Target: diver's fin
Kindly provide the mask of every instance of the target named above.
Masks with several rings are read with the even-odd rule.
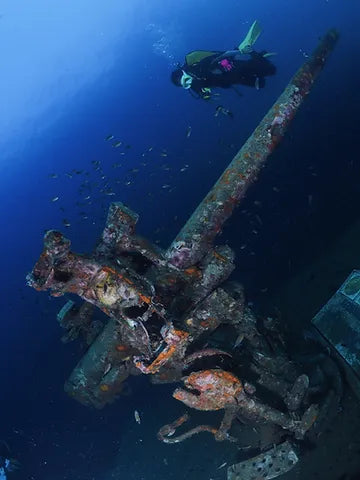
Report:
[[[255,20],[251,26],[246,36],[243,41],[242,41],[238,47],[238,50],[242,53],[248,53],[252,51],[252,47],[262,32],[261,26],[257,20]]]

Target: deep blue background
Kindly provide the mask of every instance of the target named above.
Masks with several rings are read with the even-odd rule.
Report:
[[[360,8],[356,0],[294,0],[212,1],[150,2],[133,0],[125,7],[113,0],[98,4],[81,0],[52,5],[44,0],[20,3],[4,0],[0,6],[1,75],[0,80],[0,123],[1,285],[1,418],[0,437],[8,441],[24,466],[18,477],[39,479],[88,478],[87,461],[96,479],[106,478],[117,456],[112,443],[127,436],[135,405],[146,415],[158,404],[166,387],[148,387],[145,378],[133,383],[133,395],[101,412],[91,412],[65,397],[61,386],[80,356],[77,346],[62,346],[55,315],[64,302],[25,287],[25,277],[41,253],[43,231],[49,228],[64,230],[78,253],[91,249],[102,230],[110,201],[121,200],[141,215],[138,232],[166,247],[298,68],[329,27],[336,26],[341,34],[340,42],[285,139],[225,229],[220,241],[229,243],[237,253],[236,277],[244,282],[250,299],[256,300],[262,290],[274,288],[320,252],[356,218],[360,196],[358,146],[359,130],[359,50],[360,34],[354,19],[360,17]],[[191,49],[228,49],[240,42],[254,19],[261,21],[264,31],[256,47],[276,52],[277,76],[268,79],[266,88],[259,92],[243,87],[241,98],[232,91],[221,92],[220,102],[234,112],[234,119],[214,115],[216,103],[198,101],[169,82],[170,71]],[[127,478],[153,478],[150,457],[134,470],[125,465]],[[146,434],[154,443],[156,428],[174,417],[172,412],[153,421]],[[117,196],[105,196],[99,191],[107,181]],[[92,161],[100,161],[104,173],[95,170]],[[89,186],[80,194],[79,187],[86,179]],[[110,133],[116,137],[111,143],[103,140]],[[112,146],[114,141],[124,142],[119,149]],[[190,138],[185,137],[189,125],[193,129]],[[75,169],[82,174],[65,175]],[[144,391],[151,399],[143,401]],[[64,218],[72,225],[66,229]],[[168,157],[159,155],[165,149]]]

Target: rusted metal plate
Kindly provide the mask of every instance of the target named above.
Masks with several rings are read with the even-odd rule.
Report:
[[[269,480],[276,478],[291,470],[297,463],[299,459],[294,447],[290,442],[287,441],[257,456],[231,466],[227,469],[227,480],[256,480],[260,479]]]
[[[335,294],[319,312],[313,319],[313,323],[320,332],[331,344],[345,361],[356,373],[360,377],[360,271],[354,270]]]
[[[329,301],[324,306],[313,319],[312,323],[322,335],[336,351],[342,359],[345,367],[349,369],[347,373],[351,376],[351,383],[354,389],[360,394],[360,270],[354,270],[345,281]]]

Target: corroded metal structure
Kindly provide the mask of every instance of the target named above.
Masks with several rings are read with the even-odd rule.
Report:
[[[158,438],[167,443],[176,443],[202,431],[212,432],[216,440],[237,440],[229,433],[234,418],[250,423],[269,423],[301,439],[314,424],[326,401],[313,404],[312,393],[320,390],[288,355],[276,322],[268,320],[259,326],[259,320],[245,303],[242,285],[226,281],[234,268],[234,255],[229,246],[214,246],[214,239],[259,172],[260,168],[282,138],[291,120],[307,95],[337,40],[337,32],[330,31],[295,76],[181,231],[168,250],[162,251],[135,233],[138,215],[120,203],[113,203],[110,208],[105,228],[95,250],[87,256],[71,252],[70,243],[60,232],[48,231],[45,236],[43,252],[28,278],[28,284],[39,291],[50,290],[52,295],[75,294],[85,302],[81,306],[67,303],[57,318],[65,331],[64,342],[82,335],[89,347],[66,383],[65,390],[83,404],[100,408],[116,399],[129,375],[147,374],[153,383],[184,382],[174,393],[174,397],[189,407],[201,410],[224,410],[224,419],[219,427],[200,425],[175,438],[174,433],[189,418],[188,413],[160,429]],[[265,390],[277,397],[273,403],[258,393]],[[108,319],[100,324],[96,314],[98,308]],[[234,348],[234,343],[242,345],[241,352]],[[233,469],[231,478],[237,478]]]
[[[205,197],[174,241],[168,254],[172,263],[182,268],[197,262],[211,245],[224,224],[259,173],[262,166],[284,135],[292,119],[312,88],[313,84],[324,65],[337,40],[338,36],[336,31],[330,29],[311,56],[296,73],[278,99],[240,150],[214,186]]]

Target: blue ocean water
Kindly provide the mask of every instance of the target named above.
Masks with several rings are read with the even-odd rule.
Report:
[[[2,279],[1,284],[1,438],[7,442],[23,467],[8,477],[37,480],[84,479],[225,479],[225,471],[216,467],[233,459],[234,446],[219,444],[205,434],[178,446],[162,445],[156,438],[157,429],[184,411],[171,396],[172,386],[153,386],[144,378],[132,378],[131,392],[100,412],[87,409],[66,396],[62,385],[81,355],[78,345],[62,345],[56,314],[65,301],[27,288],[25,278],[42,250],[42,240],[45,229],[59,229],[71,239],[73,251],[84,252],[91,250],[103,229],[109,204],[118,199],[140,214],[138,233],[166,247],[236,153],[328,28],[337,27],[341,38],[319,79],[284,140],[241,205],[226,226],[220,242],[230,244],[237,254],[235,277],[242,281],[251,302],[279,286],[315,257],[358,218],[356,207],[360,199],[358,150],[360,101],[358,51],[360,35],[355,19],[360,17],[360,6],[355,0],[279,1],[158,1],[106,2],[64,1],[57,5],[41,0],[17,3],[5,0],[0,5],[0,42],[1,48],[0,175]],[[241,41],[254,19],[258,19],[264,29],[257,48],[276,52],[277,75],[270,77],[262,91],[240,86],[241,98],[232,90],[221,92],[221,103],[232,111],[235,117],[214,116],[216,104],[195,99],[170,83],[170,71],[193,49],[227,50]],[[134,421],[134,408],[141,413],[141,426]],[[338,478],[326,472],[326,479]]]

